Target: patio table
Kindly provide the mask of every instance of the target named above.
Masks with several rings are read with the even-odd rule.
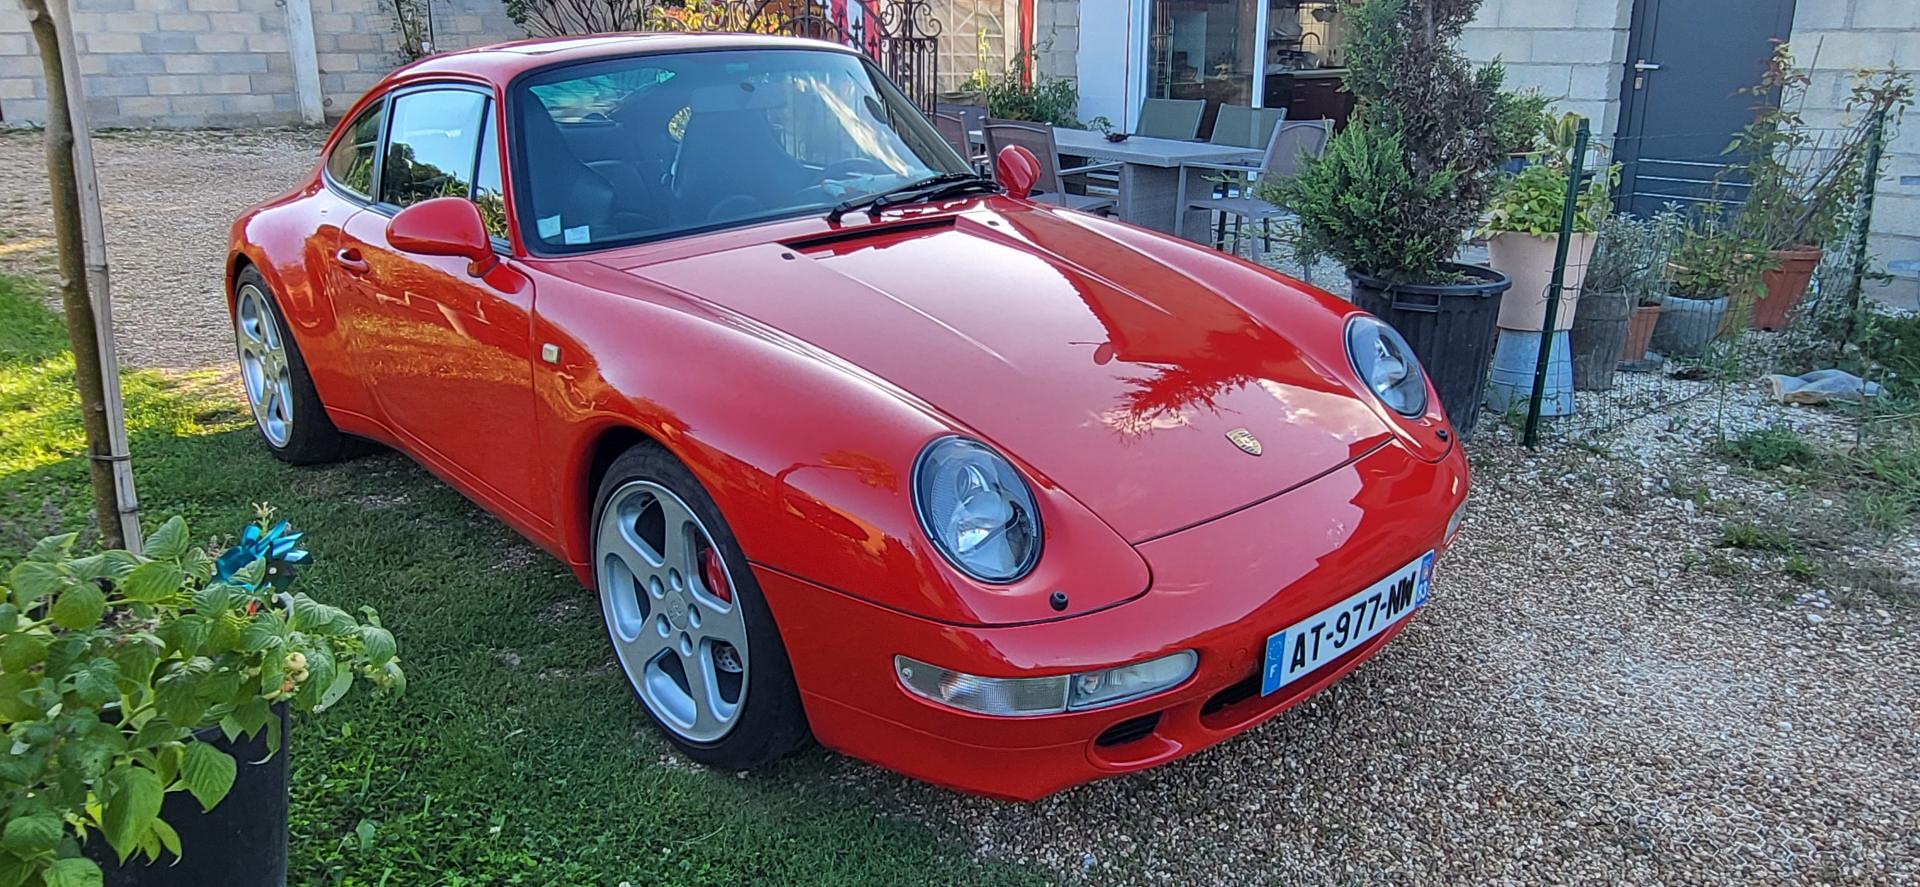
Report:
[[[1211,184],[1205,178],[1218,170],[1190,169],[1184,165],[1191,163],[1244,165],[1251,169],[1260,165],[1262,150],[1135,135],[1122,142],[1110,142],[1099,132],[1056,127],[1053,134],[1060,153],[1122,163],[1118,215],[1123,221],[1173,234],[1182,175],[1187,178],[1186,188],[1191,194],[1211,194]],[[1205,210],[1190,210],[1183,228],[1189,232],[1200,232],[1202,239],[1210,227]]]

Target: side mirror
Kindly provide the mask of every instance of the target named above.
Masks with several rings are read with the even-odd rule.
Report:
[[[1001,149],[996,158],[996,179],[1007,191],[1009,196],[1019,199],[1027,198],[1039,178],[1040,168],[1038,160],[1032,152],[1025,147],[1014,145]]]
[[[404,207],[391,220],[386,231],[387,241],[396,249],[416,254],[464,258],[470,260],[469,275],[476,277],[487,275],[498,261],[479,211],[471,201],[460,197],[439,197]]]

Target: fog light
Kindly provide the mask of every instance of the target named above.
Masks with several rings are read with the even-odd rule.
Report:
[[[1026,678],[999,678],[976,676],[923,663],[901,655],[894,658],[896,673],[903,686],[918,696],[952,707],[981,714],[1014,717],[1042,715],[1106,707],[1139,698],[1176,686],[1195,671],[1198,656],[1192,651],[1183,651],[1154,660],[1085,673]]]

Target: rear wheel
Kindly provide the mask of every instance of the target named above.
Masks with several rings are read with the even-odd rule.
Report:
[[[595,502],[593,564],[607,631],[625,675],[649,715],[682,752],[704,765],[746,770],[774,760],[796,749],[808,737],[805,719],[781,638],[741,550],[710,497],[685,467],[656,445],[641,444],[619,456],[603,477]]]
[[[343,456],[345,440],[326,415],[301,354],[279,310],[270,289],[256,269],[248,267],[236,275],[234,323],[240,376],[257,431],[275,457],[294,464],[310,464],[334,461]]]

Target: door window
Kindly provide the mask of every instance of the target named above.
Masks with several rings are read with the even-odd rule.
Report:
[[[340,187],[363,199],[372,199],[373,167],[381,135],[381,125],[384,119],[384,103],[380,103],[362,113],[347,129],[328,157],[327,170],[329,177]]]
[[[472,199],[478,209],[489,235],[498,240],[508,240],[507,215],[503,188],[494,110],[490,101],[480,131],[480,152],[475,177]]]
[[[424,200],[446,196],[471,197],[472,174],[480,144],[482,117],[489,99],[477,92],[448,89],[408,93],[394,99],[388,146],[383,166],[381,200],[402,207]]]

